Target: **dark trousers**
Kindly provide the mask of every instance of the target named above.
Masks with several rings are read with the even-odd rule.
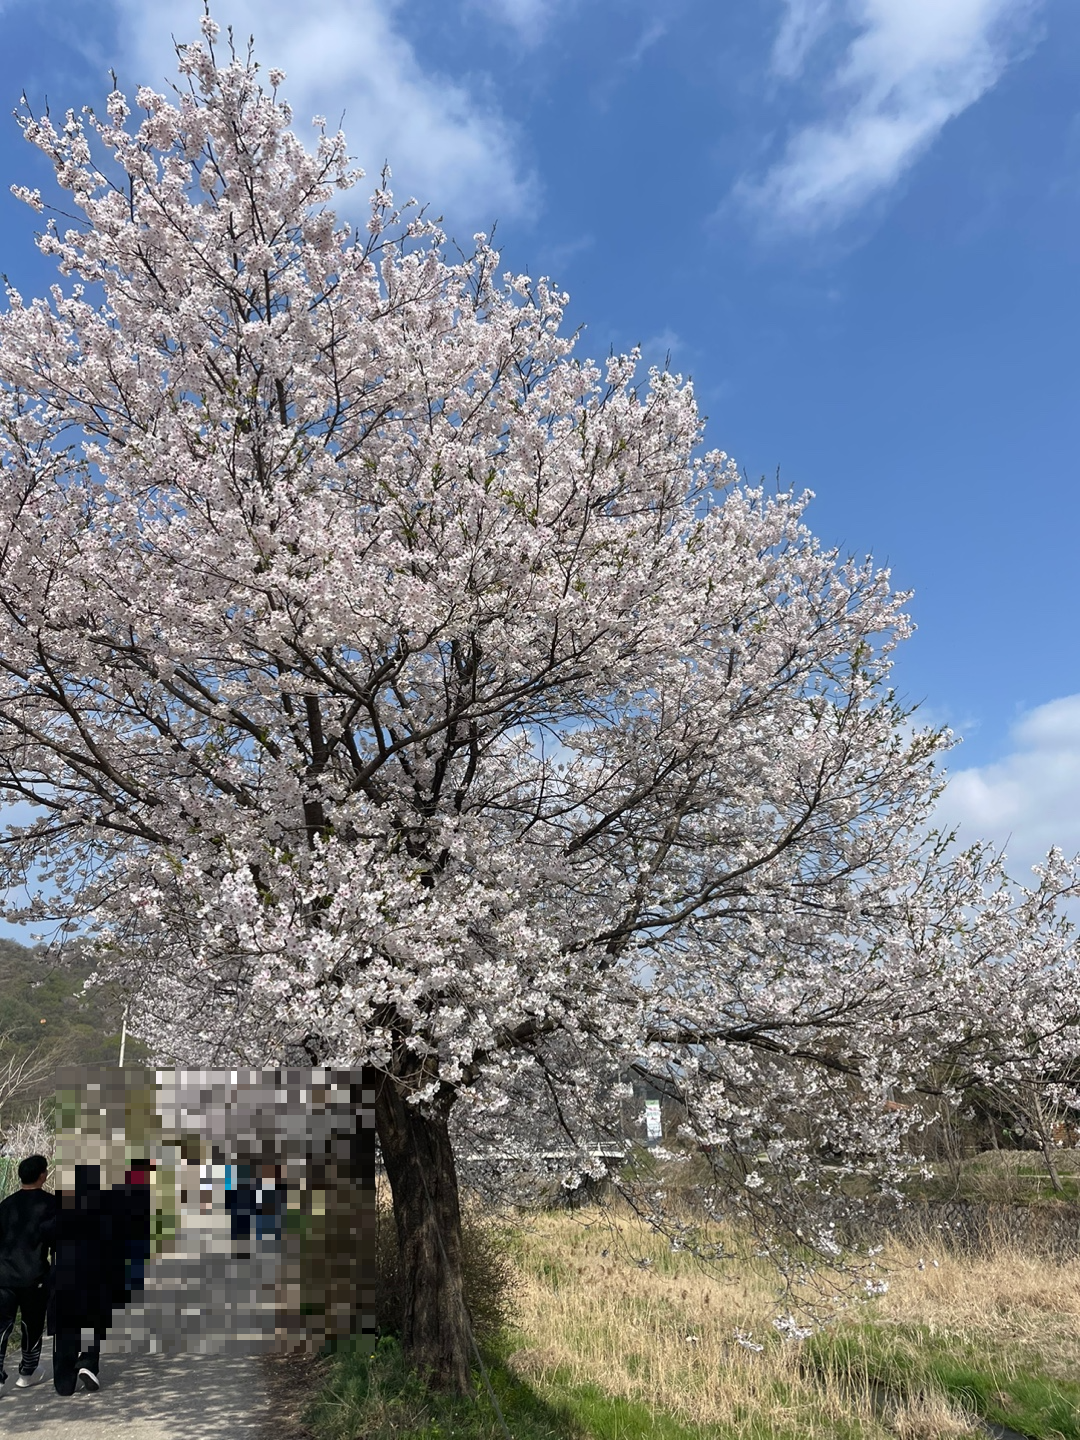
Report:
[[[0,1384],[6,1377],[4,1364],[7,1347],[15,1322],[17,1312],[21,1312],[21,1331],[22,1353],[19,1369],[21,1375],[30,1375],[35,1371],[39,1362],[44,1328],[48,1295],[47,1285],[44,1281],[34,1287],[18,1289],[0,1288]]]
[[[264,1207],[261,1213],[255,1214],[256,1240],[261,1241],[268,1237],[276,1243],[280,1243],[281,1239],[282,1211],[280,1199],[272,1199],[268,1202],[264,1201]]]
[[[226,1205],[230,1215],[231,1239],[235,1241],[250,1240],[251,1221],[255,1211],[256,1200],[254,1187],[238,1185],[236,1189],[226,1193]]]
[[[75,1392],[79,1368],[86,1368],[97,1374],[100,1367],[100,1343],[105,1334],[105,1329],[96,1329],[93,1345],[81,1352],[81,1330],[77,1328],[66,1328],[55,1331],[53,1356],[54,1388],[58,1394],[68,1396]]]

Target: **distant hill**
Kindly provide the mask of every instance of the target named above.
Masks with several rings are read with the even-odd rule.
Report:
[[[70,1064],[100,1065],[118,1063],[124,1001],[114,985],[95,986],[84,995],[81,987],[94,968],[77,949],[71,949],[61,960],[41,946],[31,948],[9,939],[0,939],[0,1039],[6,1037],[0,1055],[1,1064],[13,1050],[19,1058],[34,1050],[47,1059],[51,1069]],[[48,1076],[31,1091],[6,1108],[0,1123],[10,1123],[36,1107],[38,1098],[50,1095],[55,1087]],[[144,1046],[128,1037],[125,1059],[136,1063],[145,1053]]]

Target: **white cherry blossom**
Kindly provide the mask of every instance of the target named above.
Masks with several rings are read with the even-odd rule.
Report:
[[[251,58],[223,54],[209,18],[201,42],[179,49],[180,85],[54,121],[24,110],[24,135],[50,159],[75,221],[51,219],[38,244],[61,271],[48,297],[27,301],[10,286],[0,326],[0,789],[36,815],[7,834],[0,882],[39,887],[25,915],[95,926],[103,969],[127,979],[134,1025],[163,1060],[194,1064],[301,1062],[376,1067],[379,1136],[395,1199],[407,1287],[406,1344],[444,1385],[468,1383],[453,1139],[511,1153],[574,1147],[578,1175],[604,1170],[594,1153],[631,1069],[668,1092],[692,1140],[716,1158],[716,1206],[793,1216],[807,1194],[858,1162],[894,1185],[916,1111],[887,1105],[896,1092],[1015,1076],[1061,1087],[1078,1043],[1072,934],[1056,909],[1076,875],[1056,854],[1030,893],[1015,890],[985,851],[957,855],[930,828],[948,736],[916,727],[888,686],[892,651],[912,628],[885,572],[822,547],[803,523],[807,498],[741,485],[725,454],[706,450],[691,384],[620,354],[601,365],[576,357],[556,285],[507,272],[485,235],[464,259],[419,210],[397,207],[384,174],[359,234],[334,218],[333,197],[360,182],[341,135],[323,129],[311,150],[294,137],[276,70],[266,92]]]

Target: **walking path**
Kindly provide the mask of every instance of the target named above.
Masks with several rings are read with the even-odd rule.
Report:
[[[48,1367],[49,1381],[21,1391],[15,1385],[15,1366],[9,1351],[9,1380],[0,1403],[0,1433],[27,1435],[37,1440],[246,1440],[256,1440],[266,1432],[270,1400],[262,1358],[273,1338],[278,1255],[264,1248],[249,1261],[231,1260],[228,1214],[201,1215],[184,1213],[175,1253],[151,1261],[140,1301],[115,1314],[115,1324],[102,1345],[101,1392],[59,1397],[51,1384],[51,1342],[46,1340],[42,1363]]]
[[[267,1426],[269,1400],[260,1358],[252,1356],[188,1356],[132,1355],[102,1358],[102,1391],[93,1395],[80,1390],[70,1397],[57,1396],[50,1382],[25,1390],[16,1390],[11,1379],[0,1402],[0,1433],[32,1436],[36,1440],[232,1440],[258,1440]]]

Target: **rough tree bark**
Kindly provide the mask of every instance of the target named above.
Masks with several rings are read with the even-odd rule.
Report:
[[[432,1388],[466,1394],[471,1387],[469,1326],[463,1291],[460,1205],[456,1171],[447,1123],[453,1096],[449,1090],[428,1107],[410,1104],[391,1076],[383,1074],[376,1089],[376,1128],[392,1196],[399,1251],[400,1274],[405,1298],[402,1345],[409,1362],[426,1375]]]

